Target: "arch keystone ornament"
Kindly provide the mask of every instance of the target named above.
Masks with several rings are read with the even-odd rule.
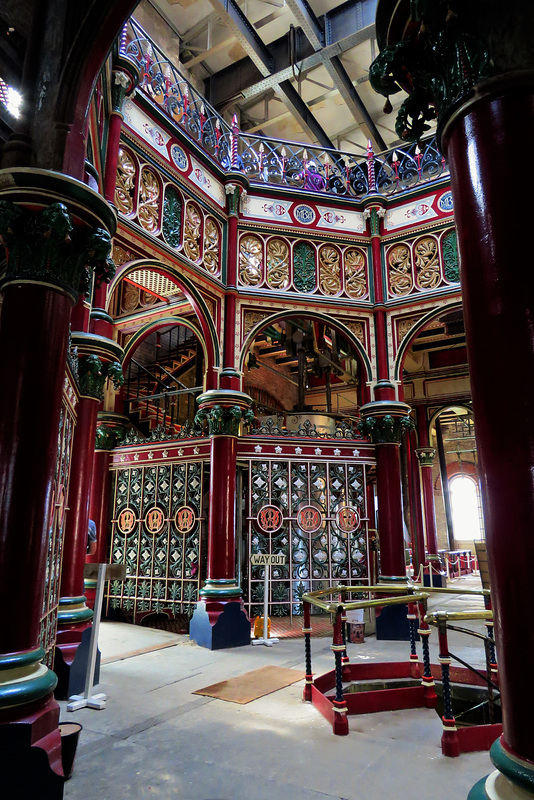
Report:
[[[496,611],[496,636],[503,715],[502,758],[491,752],[499,773],[473,789],[472,797],[504,798],[533,796],[534,740],[531,723],[534,716],[534,687],[524,680],[525,665],[534,662],[534,621],[523,611],[531,605],[530,589],[534,559],[534,496],[532,490],[532,454],[534,450],[534,396],[531,385],[534,368],[534,340],[532,336],[532,293],[520,288],[532,285],[531,267],[524,263],[521,239],[510,238],[509,181],[525,142],[534,139],[534,51],[531,32],[534,28],[534,4],[528,0],[489,1],[483,0],[412,0],[403,4],[394,0],[379,0],[377,11],[377,38],[381,52],[371,68],[372,85],[386,96],[401,86],[410,94],[396,123],[402,137],[415,138],[423,133],[430,116],[437,116],[439,146],[449,165],[457,236],[467,349],[480,472],[493,607]],[[527,158],[521,160],[521,182],[514,200],[514,224],[518,230],[529,230],[534,212],[534,201],[530,188],[534,183],[534,161]],[[504,363],[514,378],[513,391],[495,393],[495,363]],[[519,562],[509,554],[521,553]]]

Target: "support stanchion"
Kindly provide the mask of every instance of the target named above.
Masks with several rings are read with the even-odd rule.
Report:
[[[416,603],[408,603],[408,609],[407,618],[409,622],[410,653],[411,671],[412,677],[416,678],[420,677],[419,659],[417,653],[416,645],[417,627]]]
[[[429,626],[425,619],[426,613],[426,601],[420,601],[418,605],[419,609],[420,625],[418,631],[421,638],[423,659],[423,675],[421,682],[425,689],[424,694],[425,707],[435,708],[437,704],[437,696],[435,690],[435,685],[431,669],[429,642],[429,638],[431,631]]]
[[[98,637],[105,581],[111,578],[121,580],[126,576],[126,566],[117,564],[109,565],[105,563],[86,565],[93,570],[98,567],[96,593],[94,605],[94,613],[89,646],[89,657],[83,694],[70,696],[66,711],[75,711],[86,707],[98,710],[104,710],[107,696],[103,693],[92,694],[95,669],[98,647]]]
[[[342,633],[342,619],[343,607],[339,606],[336,613],[333,636],[333,643],[331,647],[335,657],[335,678],[336,694],[333,703],[333,733],[337,735],[347,735],[349,731],[347,715],[347,705],[343,695],[342,659],[341,658],[344,648]]]
[[[269,637],[268,621],[268,606],[269,596],[270,574],[271,564],[280,565],[285,565],[285,555],[252,554],[251,559],[253,565],[264,565],[264,599],[263,622],[263,638],[252,638],[252,644],[257,645],[261,644],[267,646],[271,646],[280,641],[275,637]]]
[[[303,696],[303,700],[309,702],[312,700],[312,696],[311,687],[313,683],[313,677],[311,657],[311,634],[312,630],[311,625],[311,613],[310,604],[306,601],[303,602],[304,620],[304,625],[303,630],[305,642],[305,667],[306,673],[305,680],[305,684]]]
[[[441,665],[443,698],[443,709],[442,724],[443,730],[441,742],[442,750],[443,754],[450,757],[457,757],[460,753],[460,748],[456,723],[452,709],[452,700],[450,680],[450,669],[451,659],[448,648],[447,625],[446,613],[438,612],[437,617],[439,644],[440,653],[438,659]]]

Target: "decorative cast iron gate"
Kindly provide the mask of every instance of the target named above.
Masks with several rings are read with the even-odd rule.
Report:
[[[286,555],[286,566],[272,567],[269,606],[270,616],[302,615],[302,594],[307,591],[321,589],[333,584],[353,585],[367,582],[369,573],[367,540],[366,481],[366,464],[263,459],[249,461],[248,516],[248,548],[246,568],[247,579],[244,583],[246,605],[251,617],[263,613],[264,567],[250,565],[250,555],[256,553],[282,554]]]
[[[204,519],[203,514],[203,463],[186,462],[120,469],[116,472],[111,541],[111,562],[126,564],[127,574],[125,581],[111,581],[108,597],[108,609],[122,609],[128,618],[135,622],[150,614],[165,613],[173,618],[181,614],[192,615],[197,601],[201,575]]]

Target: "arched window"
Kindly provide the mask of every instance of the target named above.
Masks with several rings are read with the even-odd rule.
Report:
[[[456,475],[450,479],[449,484],[453,519],[454,535],[457,540],[479,540],[483,538],[478,489],[475,481],[472,477],[465,475]]]

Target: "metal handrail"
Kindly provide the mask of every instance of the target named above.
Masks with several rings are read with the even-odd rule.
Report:
[[[418,600],[427,600],[431,594],[439,593],[450,594],[459,594],[475,596],[484,596],[489,595],[489,590],[479,589],[454,589],[434,587],[424,587],[424,589],[414,584],[379,584],[375,585],[337,586],[302,594],[302,600],[326,611],[333,613],[340,607],[349,610],[414,602]],[[394,598],[386,597],[348,602],[341,600],[327,604],[318,598],[334,594],[345,594],[350,592],[373,592],[388,595],[400,595]],[[431,612],[430,616],[437,614],[449,615],[448,619],[492,619],[492,611],[474,611],[470,612]],[[470,614],[476,615],[472,617],[466,616]]]

